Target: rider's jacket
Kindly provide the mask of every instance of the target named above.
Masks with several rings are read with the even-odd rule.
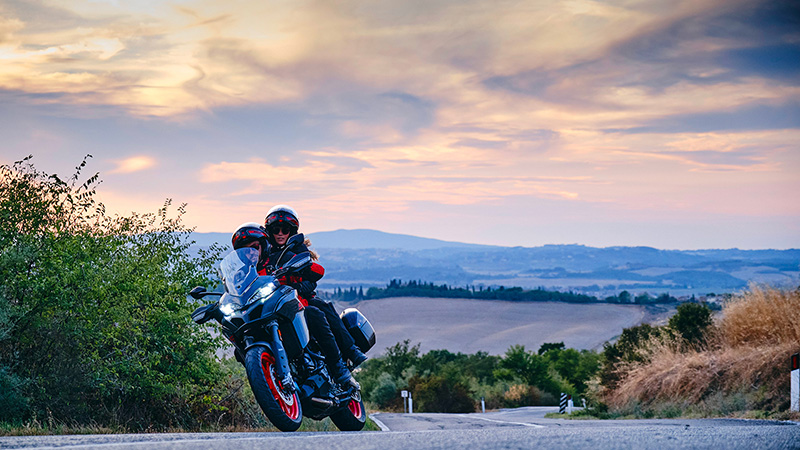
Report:
[[[271,247],[269,253],[263,252],[257,267],[259,275],[264,275],[288,262],[295,254],[288,250],[280,261],[278,260],[285,247]],[[316,284],[324,275],[324,267],[314,261],[311,266],[304,270],[300,273],[289,276],[283,276],[279,278],[279,282],[283,285],[294,285],[304,281],[310,281]],[[297,253],[301,253],[309,251],[306,245],[299,245],[297,249]],[[298,296],[304,307],[308,306],[308,299]]]

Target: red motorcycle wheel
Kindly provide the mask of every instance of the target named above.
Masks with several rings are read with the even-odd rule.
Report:
[[[292,391],[291,393],[284,392],[280,387],[279,381],[275,379],[274,358],[270,353],[262,353],[262,366],[266,380],[275,399],[279,404],[286,416],[295,421],[300,415],[300,404],[296,392]]]
[[[348,404],[348,408],[350,412],[355,418],[359,419],[362,417],[363,413],[363,409],[361,403],[356,401],[356,400],[351,399],[349,403]]]
[[[265,347],[258,346],[250,349],[247,353],[245,358],[247,375],[254,395],[262,410],[273,425],[282,431],[296,431],[302,423],[302,408],[296,391],[282,389],[280,382],[276,377],[275,370],[275,359]]]
[[[331,419],[336,426],[342,431],[358,431],[362,430],[366,422],[367,414],[362,401],[353,399],[350,399],[346,407],[344,407],[330,416]]]

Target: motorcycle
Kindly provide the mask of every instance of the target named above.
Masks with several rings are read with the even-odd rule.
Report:
[[[256,267],[260,252],[252,248],[242,248],[232,252],[223,259],[220,265],[220,272],[225,293],[211,292],[200,286],[191,290],[189,295],[198,300],[208,296],[221,296],[217,302],[197,308],[192,314],[193,321],[201,325],[213,319],[221,325],[222,334],[233,344],[235,358],[244,365],[253,394],[265,415],[280,431],[296,431],[305,416],[319,421],[328,416],[341,431],[359,431],[364,427],[367,416],[359,386],[337,384],[329,373],[318,344],[310,337],[302,306],[294,288],[279,283],[279,278],[298,273],[313,264],[308,252],[293,255],[286,264],[267,275],[258,275]],[[339,315],[361,351],[366,352],[375,344],[375,332],[366,317],[354,308],[348,308]],[[287,242],[287,250],[301,241],[302,236],[295,236]]]

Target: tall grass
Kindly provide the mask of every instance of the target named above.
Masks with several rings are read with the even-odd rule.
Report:
[[[780,344],[800,343],[800,290],[789,291],[754,286],[747,293],[732,300],[725,306],[722,316],[718,323],[719,345],[732,348],[748,346],[772,346]]]
[[[800,351],[800,292],[753,286],[750,290],[736,297],[727,303],[709,331],[706,345],[699,348],[682,345],[676,338],[663,334],[648,343],[643,350],[649,355],[646,362],[628,364],[618,368],[623,378],[615,389],[604,392],[603,398],[607,404],[618,411],[645,415],[663,415],[664,411],[687,411],[695,415],[727,415],[745,411],[783,411],[789,408],[789,359],[791,354]]]

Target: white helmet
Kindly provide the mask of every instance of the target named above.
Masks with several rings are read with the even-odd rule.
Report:
[[[269,210],[266,216],[265,221],[264,228],[268,230],[271,225],[278,223],[288,225],[294,228],[295,234],[299,228],[299,218],[294,209],[286,205],[276,205]]]

